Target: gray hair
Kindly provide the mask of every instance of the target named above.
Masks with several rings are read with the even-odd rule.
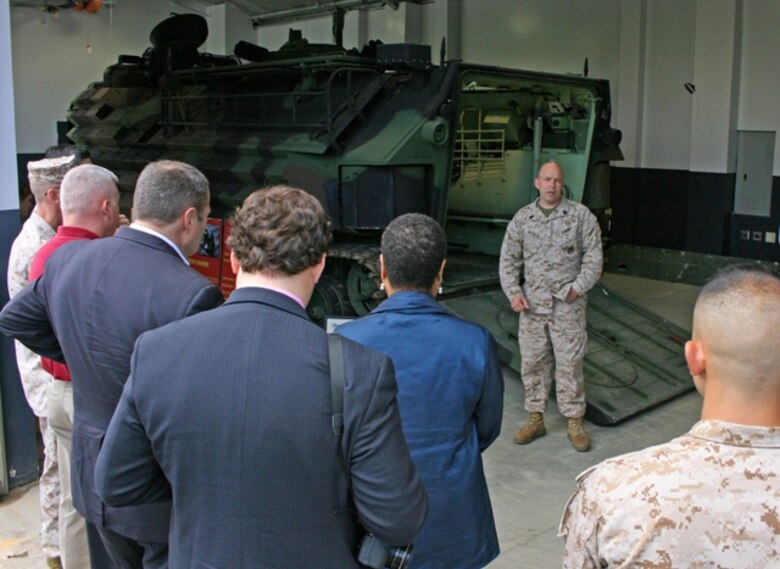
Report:
[[[138,177],[133,198],[133,220],[142,220],[168,224],[174,222],[188,207],[194,207],[200,212],[208,206],[209,198],[209,183],[205,176],[195,167],[179,161],[161,160],[147,165]]]
[[[84,214],[93,213],[97,203],[96,198],[118,198],[117,184],[119,179],[112,172],[103,167],[92,164],[78,165],[69,171],[63,179],[60,188],[60,204],[63,215]]]

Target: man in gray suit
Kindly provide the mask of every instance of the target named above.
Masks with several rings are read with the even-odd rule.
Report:
[[[102,503],[94,486],[94,468],[101,443],[130,371],[130,357],[139,334],[222,303],[220,290],[188,266],[187,258],[196,251],[209,213],[209,186],[206,177],[191,165],[173,161],[158,161],[147,166],[138,177],[133,202],[133,224],[120,228],[115,236],[102,239],[76,241],[63,245],[48,259],[44,274],[21,292],[0,312],[0,331],[17,338],[39,354],[60,361],[67,361],[72,376],[74,407],[72,446],[72,485],[74,506],[101,535],[89,541],[93,569],[103,569],[112,564],[122,568],[166,568],[167,560],[170,501],[160,500],[140,506],[113,508]],[[106,549],[112,561],[105,560]]]
[[[284,568],[357,569],[355,550],[366,531],[387,544],[411,543],[423,523],[427,508],[427,495],[409,455],[396,402],[397,387],[390,358],[345,339],[343,347],[345,375],[343,436],[333,434],[327,334],[308,318],[305,307],[324,268],[331,225],[317,199],[299,189],[277,186],[251,194],[236,214],[228,241],[237,287],[223,307],[144,333],[136,343],[130,375],[107,433],[96,467],[97,488],[106,503],[116,507],[147,504],[173,498],[169,557],[171,569],[212,568]]]

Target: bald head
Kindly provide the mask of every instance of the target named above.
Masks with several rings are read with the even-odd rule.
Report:
[[[563,194],[564,184],[564,176],[563,171],[560,165],[553,161],[549,161],[542,164],[534,181],[534,185],[539,192],[539,202],[542,207],[547,208],[554,208],[561,202]]]
[[[113,234],[118,226],[119,220],[117,178],[111,171],[93,164],[84,164],[71,169],[64,177],[60,189],[60,199],[64,225],[86,228],[101,236],[107,236]]]
[[[728,389],[744,393],[750,398],[761,399],[767,393],[777,393],[780,388],[780,277],[756,265],[737,265],[721,272],[702,288],[694,309],[693,342],[701,345],[708,378],[715,378]]]
[[[563,169],[558,163],[553,160],[549,160],[541,164],[537,172],[537,176],[540,177],[546,174],[549,175],[554,175],[563,178]]]

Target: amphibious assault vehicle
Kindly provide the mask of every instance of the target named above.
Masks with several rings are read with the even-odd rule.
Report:
[[[610,128],[610,98],[608,82],[589,78],[520,71],[446,61],[433,65],[430,46],[371,43],[358,52],[333,45],[311,44],[293,32],[289,42],[275,53],[247,43],[238,44],[234,58],[197,52],[208,32],[203,17],[181,14],[163,22],[151,32],[152,47],[141,56],[124,56],[106,70],[103,81],[92,85],[72,103],[68,117],[75,126],[69,135],[78,144],[88,147],[95,161],[119,174],[127,205],[137,174],[149,161],[161,158],[181,159],[198,167],[211,181],[213,209],[219,217],[229,214],[252,191],[267,184],[288,183],[314,194],[329,211],[336,233],[321,294],[327,313],[350,310],[362,315],[376,302],[376,238],[394,217],[409,212],[426,213],[445,225],[453,249],[464,254],[497,256],[507,222],[517,209],[535,198],[532,179],[540,162],[553,158],[565,167],[568,196],[602,212],[609,206],[608,160],[619,158],[619,133]],[[452,274],[447,293],[474,283],[456,283]]]
[[[516,70],[446,60],[443,47],[435,65],[429,46],[371,42],[359,50],[308,42],[292,29],[289,41],[277,52],[240,41],[231,57],[198,52],[208,35],[204,18],[194,15],[176,15],[151,30],[151,47],[141,56],[124,55],[72,102],[68,116],[74,126],[69,135],[76,144],[89,148],[94,161],[119,175],[124,207],[129,207],[136,176],[149,161],[164,158],[185,161],[197,167],[210,179],[214,220],[206,235],[203,254],[219,258],[226,228],[219,225],[250,192],[268,184],[287,183],[316,195],[330,215],[336,232],[325,272],[309,308],[314,319],[323,320],[326,315],[365,314],[383,298],[378,279],[378,244],[382,229],[400,213],[418,212],[430,215],[444,225],[450,246],[443,298],[456,310],[486,325],[513,356],[507,360],[517,366],[516,317],[497,289],[499,252],[506,225],[516,211],[536,197],[532,179],[541,162],[553,159],[565,168],[567,197],[587,204],[606,225],[609,205],[609,161],[620,159],[620,132],[610,127],[611,104],[608,81],[588,77]],[[629,385],[611,358],[590,373],[608,387]],[[217,261],[211,276],[229,291],[233,276],[224,262]],[[597,410],[591,416],[607,424],[628,415],[618,410]],[[611,408],[616,404],[615,393],[588,389]],[[459,308],[458,298],[477,298],[476,292],[489,295]],[[637,380],[630,368],[630,392],[636,392]],[[673,368],[680,368],[681,355],[675,352]],[[678,342],[668,348],[680,353]]]

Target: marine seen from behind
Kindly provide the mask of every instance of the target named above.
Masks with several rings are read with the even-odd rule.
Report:
[[[652,567],[666,569],[685,567],[728,567],[746,569],[777,567],[780,556],[780,359],[780,276],[748,265],[731,267],[716,275],[700,292],[694,311],[692,340],[685,344],[685,357],[694,382],[703,399],[701,418],[687,434],[661,445],[608,460],[580,474],[576,490],[565,510],[559,533],[566,539],[564,569],[583,569],[607,567]]]
[[[49,148],[44,159],[28,162],[28,182],[35,205],[11,247],[8,260],[7,281],[9,298],[15,297],[29,282],[30,268],[36,254],[44,244],[53,238],[62,221],[60,202],[60,186],[66,173],[79,163],[75,154],[60,155]],[[50,376],[42,367],[40,357],[21,343],[15,341],[16,361],[26,400],[39,422],[42,438],[44,459],[39,480],[41,531],[41,549],[46,556],[49,567],[56,569],[61,566],[60,529],[59,515],[60,487],[57,441],[48,419],[47,392]]]

